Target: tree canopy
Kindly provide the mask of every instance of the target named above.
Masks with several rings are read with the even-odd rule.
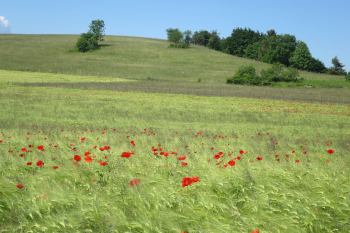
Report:
[[[103,20],[96,19],[98,20],[92,20],[92,21],[89,26],[90,30],[89,29],[89,33],[91,33],[96,36],[97,39],[101,41],[103,40],[103,36],[105,31],[105,24]]]

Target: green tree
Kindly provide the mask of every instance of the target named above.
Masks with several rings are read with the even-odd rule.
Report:
[[[291,57],[289,60],[290,65],[295,68],[302,70],[309,70],[311,64],[312,58],[311,54],[308,47],[305,42],[301,41],[297,41],[297,45],[296,48]]]
[[[171,28],[167,28],[169,29],[166,29],[168,40],[170,42],[177,43],[181,41],[179,40],[182,40],[184,36],[182,32],[177,28],[175,29]]]
[[[98,41],[97,36],[89,32],[87,33],[83,33],[79,39],[78,40],[76,44],[76,46],[79,52],[85,52],[90,50],[94,50],[98,48]]]
[[[329,74],[340,75],[345,74],[345,69],[344,71],[343,67],[346,66],[339,62],[339,59],[338,59],[336,55],[332,60],[333,67],[331,67],[328,71]]]
[[[221,48],[221,40],[219,36],[219,35],[216,30],[214,30],[210,33],[210,37],[207,44],[207,47],[215,50],[220,50]]]
[[[92,21],[89,26],[90,30],[89,29],[89,33],[91,33],[96,36],[97,40],[101,40],[102,42],[105,29],[105,24],[103,20],[99,20],[100,19],[96,20],[92,20]]]
[[[185,30],[187,31],[183,32],[185,39],[184,37],[184,42],[188,44],[192,43],[191,42],[191,38],[192,40],[191,36],[192,34],[191,30]]]
[[[259,59],[258,54],[259,56],[259,50],[260,50],[262,46],[261,42],[255,42],[255,43],[248,45],[246,49],[245,48],[243,57],[245,58],[257,60]]]
[[[283,34],[285,35],[277,35],[275,36],[273,35],[269,37],[265,37],[262,41],[262,46],[259,51],[259,60],[270,64],[279,63],[289,66],[290,65],[289,60],[295,50],[297,45],[295,36],[287,34]]]
[[[327,72],[327,68],[325,66],[323,62],[318,59],[316,59],[312,57],[311,61],[310,62],[308,71],[310,71],[320,73],[325,73]]]
[[[192,37],[192,43],[199,45],[207,46],[208,43],[210,38],[210,33],[208,31],[204,30],[200,30],[199,32],[197,31],[195,31]]]
[[[244,50],[250,45],[260,41],[264,38],[264,34],[259,32],[259,31],[255,32],[249,28],[241,29],[243,28],[235,28],[232,33],[231,36],[226,38],[224,43],[222,43],[226,46],[222,48],[224,52],[234,55],[242,57],[244,56]]]
[[[239,84],[260,85],[261,83],[261,79],[256,74],[256,72],[254,66],[249,65],[247,66],[241,66],[232,78],[228,79],[227,78],[227,83]]]

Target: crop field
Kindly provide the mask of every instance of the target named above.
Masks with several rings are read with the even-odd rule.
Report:
[[[293,232],[350,232],[350,226],[350,119],[350,106],[339,103],[326,103],[255,98],[166,93],[146,93],[136,90],[110,89],[102,88],[104,83],[132,84],[130,80],[107,78],[99,83],[88,86],[80,76],[26,72],[1,71],[0,84],[0,232],[226,232],[249,233],[259,228],[260,233]],[[81,88],[62,85],[71,83],[81,84]],[[16,85],[24,80],[35,85]],[[140,81],[156,85],[163,82]],[[90,77],[89,83],[96,81],[98,77]],[[337,95],[333,89],[328,89],[333,95]],[[196,83],[205,86],[209,83]]]

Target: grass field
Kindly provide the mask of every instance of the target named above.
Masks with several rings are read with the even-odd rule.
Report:
[[[350,129],[349,125],[350,107],[345,105],[228,97],[204,96],[163,93],[124,92],[112,90],[81,89],[11,85],[11,72],[6,75],[0,75],[1,88],[0,93],[0,232],[240,232],[250,232],[260,228],[260,233],[291,232],[350,232],[350,227],[350,167]],[[40,74],[25,72],[12,72],[17,78],[35,82],[43,78]],[[61,82],[74,80],[79,77],[50,74],[47,78]],[[191,177],[195,181],[199,181],[183,187]]]
[[[226,79],[232,77],[241,65],[253,65],[259,75],[262,68],[269,68],[269,64],[229,55],[200,46],[192,45],[190,49],[180,49],[168,48],[169,44],[166,40],[116,36],[106,36],[101,49],[96,51],[84,53],[70,52],[74,47],[79,35],[30,35],[0,34],[0,69],[52,73],[71,74],[87,76],[99,76],[125,78],[147,78],[182,81],[197,81],[200,77],[203,82],[226,82]],[[300,76],[308,80],[304,85],[331,87],[342,87],[346,84],[343,76],[335,76],[305,72],[300,72]]]

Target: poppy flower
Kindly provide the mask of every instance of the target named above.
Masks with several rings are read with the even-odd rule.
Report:
[[[18,184],[17,187],[18,188],[20,189],[23,188],[23,184]]]
[[[251,232],[252,233],[259,233],[260,231],[261,230],[257,229]]]
[[[44,194],[44,195],[40,197],[40,199],[44,199],[47,195],[48,194]]]
[[[53,166],[53,169],[57,169],[59,167],[57,166]]]
[[[166,157],[169,155],[169,152],[162,152],[163,154],[162,155]]]
[[[28,162],[27,164],[28,166],[33,164],[31,163],[33,162]]]
[[[262,160],[264,158],[260,157],[255,158],[258,160]]]
[[[190,185],[191,185],[192,181],[192,179],[188,177],[184,177],[182,183],[182,187],[184,187]]]
[[[108,165],[108,162],[102,162],[99,164],[103,166]]]
[[[275,157],[279,157],[278,153],[277,155],[276,153]]]
[[[10,150],[7,152],[12,153],[13,153],[13,150]]]
[[[192,182],[192,183],[197,182],[199,181],[199,177],[193,177],[191,178]]]
[[[176,159],[180,160],[185,160],[187,158],[184,156],[182,156]]]
[[[125,157],[129,158],[130,157],[132,153],[130,152],[123,152],[121,156],[121,157]]]
[[[29,145],[29,148],[32,148],[33,146],[34,145]]]
[[[84,153],[85,156],[89,156],[91,153],[88,151]]]
[[[334,150],[329,149],[329,150],[326,151],[331,154],[334,153]]]
[[[43,149],[43,145],[41,145],[37,147],[38,150],[42,150]]]
[[[237,157],[238,160],[242,159],[240,158],[242,157]]]
[[[295,160],[296,163],[300,163],[300,160]]]
[[[216,165],[220,165],[222,161],[220,161],[215,164]]]
[[[140,184],[141,180],[142,179],[133,179],[130,181],[130,185],[133,186],[135,186],[139,184]]]
[[[89,156],[87,156],[84,158],[85,162],[91,162],[94,160]]]
[[[187,166],[188,163],[182,162],[181,163],[182,168],[183,167]]]
[[[81,160],[81,156],[77,155],[75,155],[74,158],[74,160],[78,162],[79,161]]]
[[[21,154],[18,156],[23,157],[24,157],[24,154]]]
[[[44,163],[44,162],[40,160],[35,164],[38,166],[43,167]]]
[[[223,152],[219,152],[220,157],[222,154],[223,156]]]
[[[258,135],[261,135],[261,133],[258,133]]]
[[[27,149],[26,148],[22,148],[21,151],[23,152],[27,152]]]
[[[239,151],[241,155],[242,154],[245,152],[242,150]]]
[[[232,160],[227,163],[231,166],[233,166],[237,163],[233,160]]]
[[[135,147],[136,146],[134,141],[129,142]]]
[[[289,155],[289,154],[287,154],[286,156],[288,159]]]

